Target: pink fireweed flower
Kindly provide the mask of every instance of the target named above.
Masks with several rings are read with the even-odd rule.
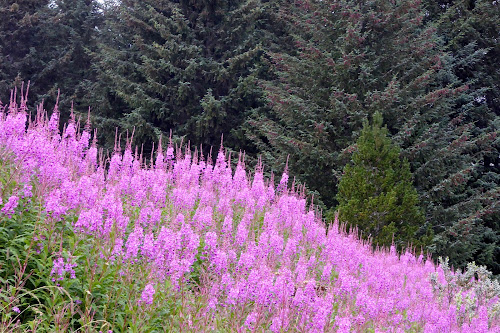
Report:
[[[146,285],[141,295],[141,298],[138,300],[139,304],[143,304],[150,305],[153,303],[154,293],[155,295],[155,290],[152,284],[150,283]]]
[[[137,225],[134,230],[129,236],[126,243],[126,248],[124,258],[125,260],[129,259],[133,259],[136,258],[140,247],[141,246],[144,234],[143,233],[143,229],[139,226]]]
[[[247,316],[247,317],[242,328],[243,330],[246,328],[247,328],[253,331],[258,318],[258,314],[254,311]]]
[[[154,207],[153,203],[149,202],[145,205],[145,207],[140,211],[139,221],[144,228],[145,228],[149,225],[155,225],[160,221],[161,217],[161,210]]]
[[[31,184],[28,183],[24,185],[23,192],[23,198],[31,198],[33,195],[32,191],[32,187]],[[1,202],[0,200],[0,204],[1,206]]]
[[[189,260],[193,260],[198,251],[199,241],[199,235],[194,232],[188,224],[183,224],[178,234],[180,236],[182,249],[182,257]]]
[[[244,223],[240,223],[237,230],[236,238],[236,242],[240,247],[244,245],[247,239],[248,235],[248,230],[245,226]]]
[[[263,175],[262,168],[258,166],[254,174],[254,178],[252,183],[251,190],[253,197],[257,199],[260,197],[265,197],[265,189]]]
[[[205,236],[205,248],[203,254],[203,259],[213,257],[217,247],[217,235],[215,232],[209,231]]]
[[[150,259],[154,259],[157,250],[154,245],[154,237],[152,233],[149,233],[144,236],[144,242],[141,248],[141,254],[145,257]]]
[[[102,228],[103,221],[102,220],[102,213],[96,207],[89,210],[81,212],[80,216],[74,226],[75,229],[81,232],[90,233],[96,232],[100,232]]]
[[[289,328],[290,314],[290,309],[288,308],[281,308],[280,310],[279,308],[277,315],[272,319],[272,323],[270,329],[273,332],[287,332]]]
[[[239,297],[239,291],[238,284],[237,284],[232,287],[229,290],[227,297],[226,303],[229,305],[236,305],[238,301]]]
[[[270,234],[269,243],[270,247],[276,256],[279,256],[281,253],[283,249],[283,239],[278,233],[274,232]]]
[[[59,132],[59,112],[57,104],[54,108],[54,109],[49,121],[48,126],[49,131],[53,134],[58,134]]]
[[[165,162],[164,164],[165,159],[163,153],[161,144],[161,140],[160,138],[159,146],[157,151],[157,155],[155,161],[155,169],[159,170],[163,170],[165,167]]]
[[[19,197],[14,195],[12,195],[8,200],[7,202],[1,210],[1,212],[9,218],[11,218],[14,213],[16,208],[18,205]]]
[[[273,300],[274,296],[271,291],[273,287],[273,280],[272,282],[273,277],[269,276],[269,272],[261,272],[261,280],[258,285],[256,290],[255,297],[256,304],[270,306],[275,302]]]
[[[181,259],[182,260],[176,259],[172,260],[170,264],[169,275],[170,273],[171,282],[174,288],[176,289],[180,288],[180,283],[184,283],[184,274],[190,272],[192,265],[194,261],[194,257],[193,260]]]
[[[246,273],[250,271],[253,267],[255,263],[256,259],[254,254],[251,250],[247,252],[242,252],[239,259],[237,267],[237,270],[239,270]]]
[[[226,272],[227,272],[228,266],[228,259],[227,255],[224,251],[218,250],[216,250],[215,254],[211,262],[211,265],[217,274],[220,275]]]
[[[62,135],[63,140],[64,139],[71,138],[75,138],[76,134],[76,130],[74,120],[70,120],[67,124],[67,125]]]
[[[340,317],[336,318],[336,324],[338,327],[338,328],[337,332],[341,333],[345,333],[350,332],[351,328],[351,321],[349,317]]]
[[[46,201],[45,205],[47,212],[51,212],[53,217],[58,218],[65,214],[67,210],[67,208],[63,202],[61,190],[57,189],[56,189],[46,196]]]
[[[174,158],[174,148],[170,145],[169,145],[166,151],[166,155],[165,157],[167,161],[172,161]]]
[[[54,261],[52,270],[51,271],[50,275],[53,276],[52,281],[54,282],[57,280],[63,280],[66,275],[66,273],[70,273],[70,278],[73,279],[75,278],[75,271],[72,269],[78,265],[74,264],[71,259],[66,259],[66,261],[63,257],[59,257]],[[57,274],[57,278],[56,280],[56,276]]]
[[[332,302],[325,299],[317,299],[313,307],[315,309],[315,313],[311,325],[312,331],[317,332],[324,332],[325,325],[328,324],[332,306]]]
[[[233,215],[231,210],[225,217],[222,226],[222,234],[224,235],[224,239],[229,239],[232,233],[233,229]]]
[[[321,278],[321,281],[325,282],[329,282],[331,276],[332,270],[333,267],[331,263],[328,263],[324,266]]]
[[[215,311],[218,303],[218,301],[217,297],[211,297],[208,303],[207,309],[206,310],[207,312],[211,311]]]
[[[213,215],[212,207],[208,206],[202,208],[198,208],[194,216],[193,217],[193,224],[194,226],[197,231],[202,231],[212,226],[213,222],[212,214]]]
[[[296,277],[296,281],[297,283],[301,283],[306,279],[307,271],[307,264],[305,261],[305,260],[304,256],[301,256],[296,266],[295,271]]]
[[[286,191],[288,183],[289,177],[287,171],[283,172],[282,177],[276,191],[277,194],[280,194]]]
[[[83,150],[89,147],[90,139],[91,136],[88,130],[86,128],[81,134],[80,138],[78,142],[78,148],[80,152],[83,152]]]
[[[123,239],[121,238],[117,238],[115,241],[113,246],[112,247],[111,255],[109,259],[113,263],[115,259],[123,254]]]

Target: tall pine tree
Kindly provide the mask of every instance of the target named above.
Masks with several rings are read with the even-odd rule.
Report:
[[[269,53],[277,79],[262,82],[271,108],[269,113],[257,113],[247,122],[250,135],[264,155],[266,163],[278,170],[284,166],[286,156],[290,154],[290,170],[311,188],[319,192],[323,201],[329,206],[334,206],[337,181],[347,160],[350,147],[362,126],[362,120],[378,111],[382,112],[391,134],[399,132],[409,119],[443,95],[436,83],[436,73],[441,65],[443,55],[433,28],[422,23],[425,15],[420,6],[414,0],[397,1],[361,1],[343,0],[334,2],[302,1],[282,3],[279,14],[293,36],[295,49],[291,51]],[[429,106],[425,114],[434,113]]]
[[[88,51],[95,49],[98,29],[102,22],[102,17],[97,0],[55,0],[53,1],[10,1],[10,6],[4,5],[0,6],[2,17],[0,33],[0,95],[3,100],[9,96],[9,91],[23,82],[30,81],[30,106],[36,105],[44,99],[46,103],[53,104],[60,91],[60,105],[62,109],[69,109],[72,102],[83,111],[88,107],[84,100],[88,89],[89,83],[95,80],[91,67],[92,60]]]
[[[23,80],[29,80],[32,76],[36,75],[38,60],[38,52],[43,45],[44,40],[39,38],[39,32],[47,19],[46,14],[46,10],[50,1],[48,0],[18,0],[16,1],[0,0],[0,99],[4,102],[9,98],[10,90],[20,85]]]
[[[263,43],[271,44],[274,37],[263,28],[270,24],[269,13],[260,1],[150,1],[124,0],[108,12],[106,32],[95,68],[100,72],[100,82],[95,88],[97,111],[96,117],[102,120],[104,132],[114,133],[114,127],[119,127],[121,131],[135,131],[135,140],[140,143],[157,141],[162,134],[168,134],[171,129],[176,137],[187,136],[193,145],[218,145],[223,133],[225,147],[250,151],[255,149],[239,127],[250,110],[264,107],[261,89],[256,84],[256,78],[266,74]],[[108,136],[107,141],[112,142],[115,138]],[[279,30],[281,22],[273,28]]]

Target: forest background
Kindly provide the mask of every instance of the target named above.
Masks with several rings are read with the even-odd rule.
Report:
[[[351,163],[365,121],[380,112],[388,136],[409,166],[423,216],[415,220],[412,230],[415,240],[427,237],[424,248],[435,256],[448,256],[455,267],[463,268],[470,261],[486,266],[495,274],[500,274],[500,74],[500,4],[496,1],[382,0],[378,1],[188,0],[129,0],[100,2],[91,0],[0,0],[0,100],[7,103],[12,89],[30,80],[30,110],[43,101],[45,109],[53,107],[60,90],[59,107],[63,111],[61,125],[67,120],[72,103],[76,115],[86,119],[88,109],[101,146],[114,150],[116,129],[124,137],[134,134],[134,142],[148,157],[153,150],[152,142],[168,141],[171,131],[174,144],[187,143],[205,154],[218,148],[223,134],[224,146],[229,152],[245,151],[247,165],[254,166],[260,156],[268,174],[280,174],[287,164],[290,175],[306,187],[327,218],[331,218],[339,205],[338,186],[346,166]]]

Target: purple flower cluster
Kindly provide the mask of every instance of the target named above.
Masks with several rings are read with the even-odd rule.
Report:
[[[62,257],[59,257],[54,261],[53,266],[50,275],[53,276],[52,280],[53,282],[57,281],[61,281],[67,276],[65,275],[69,273],[71,279],[72,279],[76,278],[74,268],[78,265],[74,263],[73,263],[71,259],[66,259]]]
[[[139,303],[144,303],[142,304],[150,305],[153,303],[153,299],[155,292],[154,286],[150,283],[146,285],[141,295],[141,298],[139,299]]]
[[[10,106],[8,113],[0,107],[0,146],[11,150],[28,179],[37,179],[38,184],[23,193],[35,192],[44,198],[45,211],[57,220],[69,212],[79,214],[73,226],[75,232],[99,247],[102,260],[108,264],[120,266],[123,272],[133,268],[145,273],[143,281],[128,281],[144,287],[135,303],[141,305],[162,306],[158,294],[165,293],[189,298],[204,310],[192,312],[204,320],[215,316],[235,319],[234,330],[254,330],[261,326],[267,331],[347,332],[380,331],[465,332],[500,332],[499,295],[484,298],[484,291],[467,287],[457,289],[454,297],[444,297],[434,287],[431,277],[447,288],[444,269],[427,258],[407,252],[399,255],[393,249],[383,249],[373,252],[370,245],[345,232],[337,220],[329,229],[316,212],[308,208],[304,196],[296,189],[288,187],[289,172],[285,171],[277,188],[263,176],[263,168],[260,162],[252,177],[247,173],[242,154],[234,172],[222,146],[215,162],[169,144],[165,152],[160,145],[151,166],[144,166],[141,156],[128,145],[122,154],[117,146],[110,160],[108,170],[103,159],[97,158],[97,145],[91,139],[88,126],[79,134],[78,123],[70,123],[61,135],[58,131],[58,110],[49,119],[38,114],[37,121],[26,128],[26,112]],[[58,256],[51,271],[54,281],[74,276],[74,262]],[[18,204],[18,196],[3,199],[2,215],[12,216]],[[466,295],[468,302],[464,307],[459,295]]]
[[[17,209],[19,199],[17,196],[13,195],[12,195],[5,204],[0,211],[1,213],[5,215],[9,218],[12,218],[13,213],[14,214],[16,207]]]

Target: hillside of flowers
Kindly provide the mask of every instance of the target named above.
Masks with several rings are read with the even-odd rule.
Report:
[[[393,332],[500,332],[500,287],[485,268],[470,264],[466,272],[454,272],[444,259],[437,266],[427,257],[406,252],[398,255],[394,248],[372,251],[371,245],[344,231],[341,223],[326,224],[314,207],[309,207],[301,190],[296,188],[285,170],[278,185],[263,176],[263,166],[259,165],[253,173],[245,169],[244,154],[235,167],[221,146],[215,162],[185,147],[162,146],[161,141],[149,163],[132,144],[132,137],[117,139],[127,143],[123,151],[118,143],[110,156],[99,150],[90,125],[71,117],[63,132],[59,131],[59,111],[56,107],[49,118],[41,105],[36,111],[26,109],[26,95],[16,104],[14,95],[10,103],[0,108],[0,332]]]

